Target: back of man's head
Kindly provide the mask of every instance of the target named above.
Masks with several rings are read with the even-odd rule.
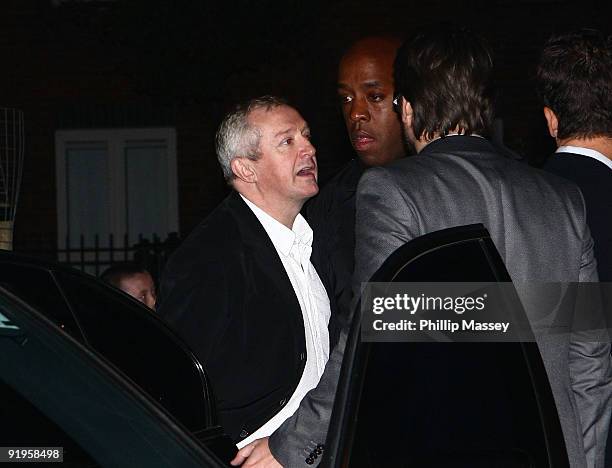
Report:
[[[484,40],[468,30],[450,25],[438,25],[437,27],[424,30],[405,42],[399,50],[394,64],[394,77],[396,92],[402,95],[411,105],[413,112],[412,125],[416,138],[424,137],[430,139],[437,135],[442,136],[456,132],[462,134],[486,134],[491,125],[493,117],[493,100],[491,83],[492,57],[489,49]]]
[[[561,140],[571,138],[589,138],[605,136],[612,137],[612,38],[606,38],[597,30],[583,30],[551,37],[544,46],[537,71],[538,89],[545,106],[551,109],[558,119],[557,138]]]

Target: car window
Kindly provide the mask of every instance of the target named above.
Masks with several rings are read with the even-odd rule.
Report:
[[[215,423],[214,404],[201,366],[193,356],[180,344],[178,340],[152,312],[136,301],[131,300],[96,279],[80,274],[56,270],[55,275],[71,305],[88,343],[97,351],[127,375],[192,431],[201,430]]]
[[[82,336],[75,320],[67,304],[48,270],[36,267],[5,262],[0,269],[0,285],[13,293],[38,310],[57,325],[76,339],[82,341]]]
[[[346,411],[342,428],[332,421],[331,445],[344,450],[338,461],[353,467],[388,466],[507,467],[548,466],[551,456],[565,457],[565,449],[550,389],[536,343],[360,343],[357,323],[346,350],[354,360],[345,367],[334,416]],[[485,230],[480,237],[453,241],[448,235],[432,243],[422,239],[397,251],[375,276],[376,281],[413,282],[439,282],[456,281],[473,282],[510,281],[509,275]],[[551,440],[561,455],[550,455]]]

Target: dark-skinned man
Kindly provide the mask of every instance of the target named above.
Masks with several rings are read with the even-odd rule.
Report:
[[[315,243],[328,253],[334,275],[334,292],[341,314],[346,315],[350,306],[354,263],[355,229],[355,193],[360,177],[368,167],[385,165],[406,155],[406,149],[402,137],[400,121],[393,109],[393,63],[397,49],[402,42],[396,37],[366,37],[354,43],[341,59],[338,70],[337,92],[342,113],[350,141],[357,155],[322,189],[320,194],[307,205],[307,218],[316,233]]]
[[[399,118],[393,109],[393,64],[396,51],[402,42],[396,38],[383,36],[363,38],[353,44],[343,56],[339,64],[337,89],[342,113],[351,143],[358,157],[352,160],[335,175],[307,207],[306,216],[314,232],[313,248],[327,256],[331,269],[330,281],[334,297],[329,298],[336,303],[338,329],[345,329],[350,317],[355,238],[355,191],[361,176],[367,167],[384,165],[406,155]],[[284,423],[268,438],[257,440],[242,449],[234,461],[235,465],[242,462],[245,467],[284,467],[314,466],[321,460],[345,345],[345,333],[338,333],[336,341],[330,334],[330,345],[336,343],[319,385],[306,396],[296,413]]]

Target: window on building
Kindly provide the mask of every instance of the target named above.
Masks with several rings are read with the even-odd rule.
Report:
[[[152,240],[154,235],[164,239],[169,233],[178,231],[178,218],[175,129],[171,128],[141,128],[137,129],[104,129],[61,130],[56,132],[57,202],[58,216],[58,249],[94,248],[97,235],[98,245],[102,250],[110,247],[110,235],[115,248],[131,247],[142,238]],[[61,261],[72,261],[68,252]]]

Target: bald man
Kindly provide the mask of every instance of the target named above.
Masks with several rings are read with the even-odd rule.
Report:
[[[260,439],[242,448],[233,463],[238,464],[244,461],[243,467],[283,467],[315,466],[321,460],[343,355],[346,335],[339,330],[346,330],[350,320],[351,290],[354,265],[355,193],[360,178],[367,167],[384,165],[406,155],[400,120],[393,108],[393,61],[401,42],[398,38],[384,36],[363,38],[353,44],[341,59],[338,70],[337,90],[342,113],[350,141],[358,157],[349,162],[322,190],[306,209],[306,217],[314,232],[313,246],[326,255],[331,266],[331,282],[333,286],[333,297],[329,301],[335,301],[339,317],[335,318],[338,324],[334,349],[318,386],[303,399],[297,412],[287,420],[268,438]],[[335,339],[330,335],[331,345]]]
[[[386,164],[405,155],[400,121],[393,108],[393,64],[396,52],[402,42],[396,37],[369,37],[357,41],[345,54],[339,63],[337,90],[340,105],[351,143],[363,166],[378,166]]]
[[[334,279],[334,295],[344,319],[350,311],[355,239],[355,193],[358,182],[365,169],[369,167],[385,165],[406,155],[399,118],[393,108],[393,64],[396,52],[401,43],[397,37],[365,37],[353,44],[341,59],[338,70],[337,95],[349,138],[357,156],[344,167],[338,173],[307,206],[306,216],[315,233],[315,242],[328,253]]]

